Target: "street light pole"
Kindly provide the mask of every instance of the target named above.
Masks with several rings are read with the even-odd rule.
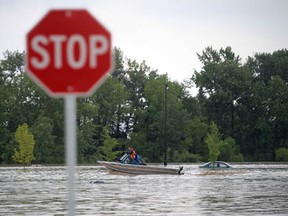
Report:
[[[167,164],[167,97],[168,83],[167,78],[166,76],[165,89],[165,94],[164,101],[165,105],[164,118],[164,165],[166,168]]]

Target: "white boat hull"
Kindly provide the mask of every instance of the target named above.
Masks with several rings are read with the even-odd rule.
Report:
[[[139,175],[155,174],[169,174],[178,175],[183,174],[182,171],[183,167],[178,168],[171,168],[154,166],[145,165],[147,166],[142,165],[124,164],[116,162],[110,162],[102,161],[98,161],[99,164],[106,167],[108,169],[112,171],[122,173]]]

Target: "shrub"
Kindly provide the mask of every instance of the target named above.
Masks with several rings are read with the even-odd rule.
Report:
[[[288,162],[288,149],[286,148],[278,148],[280,149],[276,149],[275,153],[275,157],[276,161],[281,162]]]
[[[237,145],[236,144],[234,139],[230,137],[228,138],[227,138],[221,143],[220,148],[220,152],[219,159],[221,160],[235,162],[241,162],[245,159],[243,159],[243,155],[240,152],[239,146]]]

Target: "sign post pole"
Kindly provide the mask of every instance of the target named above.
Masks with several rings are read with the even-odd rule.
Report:
[[[65,146],[66,158],[66,162],[68,173],[68,207],[68,212],[70,216],[75,215],[75,177],[76,155],[76,145],[77,147],[76,141],[77,143],[76,136],[76,96],[74,95],[68,95],[64,97],[65,103],[65,113]]]

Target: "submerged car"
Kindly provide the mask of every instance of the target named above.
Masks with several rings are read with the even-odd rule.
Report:
[[[199,166],[199,168],[231,168],[233,167],[229,164],[223,161],[216,161],[213,165],[213,162],[208,162],[204,164]]]

